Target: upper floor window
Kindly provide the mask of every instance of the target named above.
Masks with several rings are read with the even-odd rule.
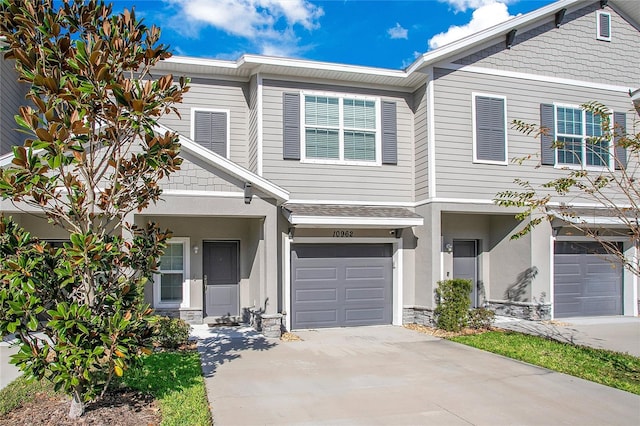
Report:
[[[397,164],[397,140],[396,103],[373,98],[343,95],[283,93],[283,158],[308,162],[319,163],[366,165]]]
[[[502,96],[477,94],[473,94],[472,114],[473,126],[473,158],[475,162],[507,165],[507,134],[506,111],[506,98]]]
[[[208,149],[224,157],[229,158],[229,111],[225,110],[207,109],[196,109],[192,109],[191,137],[195,142]]]
[[[611,113],[610,126],[613,132],[607,135],[603,128],[603,118],[599,115],[575,105],[549,104],[540,104],[541,126],[545,129],[545,133],[541,136],[541,164],[546,165],[585,167],[614,167],[618,169],[626,167],[626,149],[617,142],[621,132],[626,130],[626,114],[622,112]]]
[[[610,163],[610,144],[608,140],[602,139],[603,133],[601,117],[589,111],[571,107],[556,106],[556,138],[558,142],[557,155],[557,163],[563,165],[579,165],[608,167]]]
[[[304,152],[306,160],[331,160],[349,162],[370,162],[379,163],[378,103],[376,100],[326,96],[304,95]]]

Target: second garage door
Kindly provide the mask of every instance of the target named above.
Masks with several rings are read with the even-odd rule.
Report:
[[[622,314],[622,304],[623,268],[619,262],[615,263],[615,258],[606,252],[600,244],[592,242],[556,242],[554,258],[554,317],[617,315]]]
[[[393,275],[392,246],[388,244],[298,244],[292,246],[292,329],[390,324],[392,316],[392,289]]]

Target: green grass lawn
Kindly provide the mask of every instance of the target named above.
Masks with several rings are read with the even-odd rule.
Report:
[[[125,386],[154,395],[159,402],[162,415],[162,425],[168,426],[177,425],[208,425],[212,424],[201,367],[198,351],[189,352],[167,352],[155,353],[144,359],[143,367],[133,372],[122,382]]]
[[[12,382],[0,391],[0,416],[5,414],[25,403],[30,402],[34,400],[38,392],[54,393],[53,386],[48,382],[44,381],[41,383],[37,381],[28,381],[22,376]]]
[[[625,354],[604,350],[572,345],[540,337],[513,332],[492,331],[473,335],[451,337],[450,340],[556,371],[640,395],[640,358]]]
[[[120,385],[133,389],[152,394],[159,403],[162,417],[162,425],[170,426],[175,425],[211,425],[211,415],[209,410],[199,356],[197,350],[187,352],[167,352],[155,353],[145,358],[141,368],[129,371],[125,378],[120,381]],[[0,415],[5,414],[24,403],[31,401],[35,398],[37,392],[53,392],[53,388],[45,382],[28,381],[21,377],[0,391]]]

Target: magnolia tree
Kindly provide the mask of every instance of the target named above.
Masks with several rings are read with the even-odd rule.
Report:
[[[15,333],[21,344],[20,352],[11,360],[29,376],[48,379],[72,397],[69,415],[76,418],[84,413],[84,402],[104,393],[113,376],[122,376],[149,348],[151,310],[143,302],[142,289],[155,270],[169,234],[152,224],[138,228],[126,220],[161,197],[158,181],[179,169],[179,139],[175,133],[155,133],[154,127],[161,116],[177,112],[175,107],[189,87],[184,79],[176,82],[170,74],[156,79],[150,74],[154,65],[170,56],[166,46],[159,44],[160,31],[137,20],[132,10],[113,15],[111,6],[99,1],[65,0],[0,0],[0,28],[6,59],[14,59],[19,80],[30,88],[27,96],[28,106],[21,107],[15,120],[27,137],[24,146],[14,147],[12,164],[0,172],[0,197],[30,211],[39,211],[51,224],[67,231],[70,239],[62,246],[53,246],[20,228],[11,218],[0,218],[0,334]]]
[[[513,235],[512,239],[520,238],[544,221],[563,220],[563,226],[571,227],[602,245],[604,249],[633,274],[640,276],[638,257],[626,255],[623,247],[617,243],[621,238],[628,239],[637,249],[640,239],[640,186],[638,182],[640,163],[640,107],[635,107],[632,131],[628,132],[617,124],[612,124],[610,111],[599,102],[590,102],[580,106],[595,117],[594,123],[601,122],[601,133],[586,141],[587,153],[597,159],[591,162],[603,167],[585,167],[580,158],[576,158],[577,167],[565,168],[561,177],[536,185],[520,178],[514,181],[521,189],[517,191],[505,191],[498,193],[494,201],[500,206],[524,208],[515,218],[528,221],[521,231]],[[512,126],[525,134],[548,138],[549,129],[515,120]],[[598,206],[590,214],[606,218],[605,223],[599,224],[585,220],[589,214],[581,214],[580,205],[586,202]],[[623,156],[613,156],[613,165],[609,161],[611,157],[609,147],[612,142],[614,150],[625,152]],[[536,160],[533,155],[513,160],[520,164]],[[566,141],[552,141],[552,148],[565,149]]]

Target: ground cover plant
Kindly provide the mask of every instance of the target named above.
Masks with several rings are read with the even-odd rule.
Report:
[[[82,423],[107,426],[116,425],[143,425],[147,424],[174,425],[211,425],[211,419],[197,351],[168,351],[155,353],[145,358],[143,364],[139,367],[133,368],[125,380],[117,380],[111,385],[109,393],[99,401],[89,403]],[[35,425],[51,424],[51,419],[56,419],[56,425],[78,424],[74,420],[65,418],[65,414],[68,397],[61,393],[56,393],[47,381],[28,380],[22,376],[0,391],[0,425],[30,424]]]
[[[579,346],[561,342],[538,336],[534,336],[515,332],[491,331],[478,334],[448,337],[453,341],[556,371],[640,395],[640,358],[606,350]]]

